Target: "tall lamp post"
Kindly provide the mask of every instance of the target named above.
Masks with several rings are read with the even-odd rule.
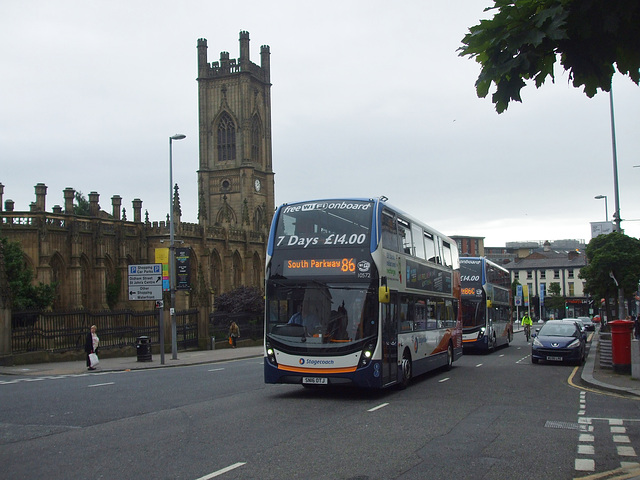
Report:
[[[615,208],[613,216],[613,220],[616,225],[616,231],[622,233],[621,224],[622,220],[620,214],[619,196],[618,175],[617,156],[614,114],[613,93],[613,88],[611,84],[610,95],[610,106],[611,128],[612,143],[613,163],[614,185],[614,192]]]
[[[169,258],[170,282],[170,310],[172,337],[172,359],[177,360],[177,337],[175,313],[175,296],[176,288],[175,265],[174,225],[174,209],[173,188],[172,165],[172,141],[186,138],[185,134],[176,134],[169,137],[169,164],[170,186],[170,254]]]
[[[604,199],[605,201],[605,220],[607,223],[608,219],[608,213],[607,196],[605,195],[598,195],[593,198],[595,199]]]

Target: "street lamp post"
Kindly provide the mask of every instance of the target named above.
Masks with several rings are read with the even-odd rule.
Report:
[[[169,137],[169,164],[170,186],[170,254],[169,258],[170,286],[170,310],[172,337],[172,359],[177,360],[177,337],[175,313],[175,295],[176,289],[175,266],[174,224],[174,209],[173,188],[172,165],[172,141],[186,138],[185,134],[176,134]]]
[[[614,185],[614,190],[615,210],[613,216],[613,220],[616,225],[616,231],[622,233],[621,224],[622,219],[621,218],[619,200],[618,172],[615,128],[614,115],[613,92],[613,87],[611,84],[610,95],[610,106],[611,128],[613,163]]]
[[[605,201],[605,221],[608,221],[608,213],[607,196],[605,195],[598,195],[593,198],[595,199],[604,199]]]

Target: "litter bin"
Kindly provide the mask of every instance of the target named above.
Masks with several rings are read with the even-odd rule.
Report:
[[[624,373],[631,372],[631,339],[634,322],[626,320],[615,320],[607,323],[611,327],[612,355],[612,363],[614,370]]]
[[[143,362],[152,361],[151,346],[149,337],[145,336],[141,336],[137,338],[136,348],[137,354],[137,362]]]

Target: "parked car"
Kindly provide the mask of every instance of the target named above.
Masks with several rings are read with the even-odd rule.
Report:
[[[584,326],[585,330],[590,330],[592,331],[596,329],[596,324],[588,317],[578,317],[578,320],[580,320]]]
[[[556,362],[561,363],[565,362],[572,363],[579,365],[584,361],[586,354],[586,336],[580,329],[577,323],[572,319],[567,319],[571,321],[557,320],[551,320],[546,322],[533,336],[531,359],[532,357],[532,363],[537,363],[541,360],[548,362]]]
[[[586,333],[586,328],[583,322],[578,318],[565,318],[560,321],[562,321],[572,323],[577,325],[585,338],[585,340],[587,336]]]
[[[591,319],[590,317],[576,317],[580,320],[581,320],[586,330],[591,331],[595,331],[595,325]]]

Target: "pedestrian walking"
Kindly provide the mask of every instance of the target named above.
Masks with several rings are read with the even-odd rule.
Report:
[[[240,336],[240,330],[238,326],[234,320],[230,325],[229,329],[229,333],[230,343],[232,347],[232,348],[236,348],[237,338],[241,337]]]
[[[92,325],[89,332],[86,337],[85,347],[85,351],[87,356],[86,360],[87,366],[89,370],[93,370],[97,369],[92,365],[90,358],[90,354],[96,354],[97,356],[99,342],[99,338],[96,333],[97,329],[96,325]]]
[[[639,339],[640,341],[640,315],[636,315],[634,321],[634,333],[635,339]]]

